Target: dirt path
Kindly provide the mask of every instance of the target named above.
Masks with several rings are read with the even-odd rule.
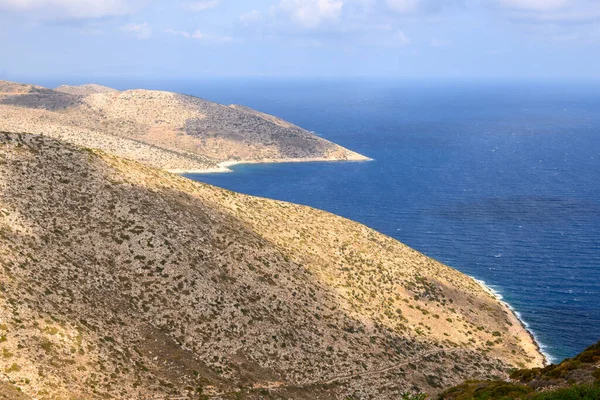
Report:
[[[334,383],[341,380],[346,380],[361,377],[370,377],[379,375],[405,366],[416,361],[418,361],[426,357],[442,353],[454,353],[467,352],[470,350],[464,349],[439,349],[420,353],[409,359],[391,366],[379,369],[356,374],[351,374],[338,376],[325,381],[316,382],[312,384],[301,385],[304,386],[319,384],[325,385]]]
[[[372,377],[391,371],[395,370],[422,359],[434,355],[444,353],[444,354],[455,353],[468,353],[472,351],[466,349],[460,348],[458,349],[441,349],[422,352],[410,358],[396,364],[386,367],[374,370],[351,374],[340,375],[326,380],[317,381],[300,384],[286,384],[283,382],[269,382],[264,384],[252,386],[254,390],[288,388],[301,388],[319,385],[329,385],[341,381],[358,378]],[[226,395],[236,393],[234,392],[229,392],[225,393],[218,393],[207,396],[210,398],[217,398]]]

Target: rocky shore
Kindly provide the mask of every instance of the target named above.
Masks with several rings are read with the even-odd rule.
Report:
[[[508,302],[504,301],[503,296],[495,290],[489,286],[483,281],[475,278],[471,278],[476,282],[486,291],[498,301],[509,313],[513,314],[519,323],[520,329],[527,334],[530,338],[531,343],[535,346],[535,350],[542,358],[537,360],[541,365],[545,366],[550,364],[550,358],[543,350],[541,345],[535,335],[530,329],[527,324],[522,318],[519,314]]]

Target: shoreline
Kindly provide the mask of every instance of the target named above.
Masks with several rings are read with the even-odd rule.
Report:
[[[524,320],[522,316],[511,304],[504,300],[504,298],[502,294],[490,286],[484,281],[471,276],[470,277],[487,292],[491,295],[507,308],[511,312],[512,312],[520,324],[522,329],[529,335],[537,349],[538,352],[542,355],[544,364],[546,366],[554,363],[554,358],[544,350],[545,346],[539,340],[531,329],[528,323]]]
[[[365,157],[361,159],[338,159],[316,158],[277,159],[271,159],[239,161],[225,161],[217,164],[217,168],[200,170],[168,170],[168,172],[183,175],[190,174],[230,173],[234,172],[230,167],[237,165],[250,164],[270,164],[291,163],[314,162],[364,162],[375,161],[371,158]],[[536,349],[543,359],[543,366],[551,365],[555,361],[552,356],[545,351],[546,346],[541,343],[522,316],[512,305],[505,300],[502,294],[490,286],[484,281],[471,276],[468,276],[476,283],[513,314],[516,319],[519,323],[521,328],[531,339]]]
[[[237,165],[250,164],[271,164],[294,163],[325,162],[369,162],[375,160],[371,158],[365,157],[364,158],[346,159],[316,158],[302,158],[280,159],[247,160],[235,161],[226,161],[218,163],[216,168],[193,170],[167,170],[167,172],[183,175],[184,174],[201,174],[224,173],[229,173],[234,172],[230,167]]]

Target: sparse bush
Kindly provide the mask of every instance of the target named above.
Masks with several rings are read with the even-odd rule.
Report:
[[[425,394],[419,394],[403,393],[401,399],[402,400],[427,400],[429,397]]]
[[[21,370],[21,368],[18,364],[14,363],[9,367],[5,369],[5,372],[8,373],[13,372],[17,372]]]

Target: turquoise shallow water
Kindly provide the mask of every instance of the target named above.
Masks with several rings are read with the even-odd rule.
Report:
[[[169,88],[225,103],[240,103],[285,118],[376,160],[363,163],[330,163],[239,165],[232,174],[192,175],[188,177],[241,192],[310,205],[362,222],[480,280],[496,290],[519,313],[541,343],[545,352],[555,361],[573,355],[600,338],[600,86],[592,84],[542,83],[409,83],[386,81],[251,81],[172,84]]]

